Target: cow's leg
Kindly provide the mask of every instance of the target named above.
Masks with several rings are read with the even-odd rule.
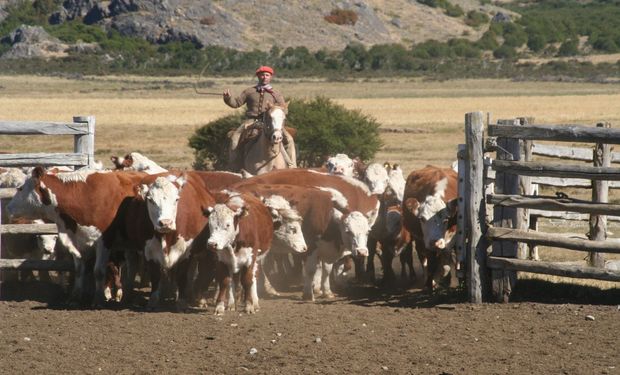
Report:
[[[399,256],[401,264],[401,277],[404,282],[409,284],[413,284],[415,277],[415,271],[413,265],[413,246],[412,242],[409,242]],[[407,275],[407,267],[409,272]]]
[[[96,240],[96,259],[94,268],[95,286],[95,294],[93,303],[96,307],[103,303],[104,293],[104,285],[106,276],[107,266],[109,261],[110,255],[110,249],[103,243],[102,239]]]
[[[146,261],[146,265],[148,270],[149,276],[151,283],[151,292],[147,308],[152,309],[156,308],[159,304],[160,296],[161,268],[157,262],[153,261]]]
[[[266,263],[271,260],[273,255],[269,252],[263,257],[259,258],[258,262],[258,281],[262,286],[265,293],[270,296],[279,296],[279,293],[275,289],[271,283],[268,275],[266,271]]]
[[[74,266],[75,270],[72,291],[70,300],[77,303],[81,301],[82,294],[85,281],[85,277],[86,269],[83,259],[81,257],[77,257],[73,255]]]
[[[177,263],[174,267],[174,277],[176,282],[178,293],[178,297],[176,301],[176,307],[177,311],[186,311],[188,308],[188,296],[192,294],[191,288],[193,283],[188,283],[188,277],[190,265],[190,259],[183,259]]]
[[[303,261],[303,275],[304,279],[303,294],[302,296],[303,300],[314,301],[314,287],[315,277],[317,273],[320,275],[318,261],[318,256],[317,251],[310,251],[307,255]],[[320,285],[318,282],[316,285]]]
[[[252,314],[256,312],[258,307],[258,296],[256,295],[255,280],[256,282],[255,275],[257,267],[256,261],[254,262],[240,273],[242,273],[240,276],[240,282],[244,291],[245,313]]]
[[[216,255],[210,252],[208,253],[199,255],[196,260],[197,264],[197,275],[193,282],[194,286],[193,291],[192,301],[196,302],[197,306],[201,308],[207,308],[207,299],[211,282],[214,281],[217,261]]]
[[[367,259],[366,270],[366,279],[374,283],[375,281],[375,274],[374,259],[376,252],[378,240],[371,236],[370,235],[367,242],[367,246],[369,251]],[[357,276],[357,267],[356,269],[356,278]]]
[[[321,285],[322,297],[330,299],[334,298],[334,294],[331,290],[330,283],[330,277],[333,267],[333,263],[329,263],[325,261],[321,261]]]
[[[225,305],[228,295],[231,282],[230,267],[224,263],[218,261],[216,267],[216,279],[219,285],[219,290],[217,295],[216,302],[215,315],[223,315],[225,310],[226,305]],[[235,301],[229,300],[229,303]]]
[[[380,260],[382,265],[383,271],[383,276],[381,284],[390,286],[394,284],[395,279],[395,275],[392,266],[392,262],[394,258],[394,244],[383,241],[382,244],[382,252],[380,256]]]
[[[126,303],[130,303],[133,298],[134,287],[135,277],[136,277],[139,260],[139,255],[137,251],[128,247],[124,248],[125,266],[126,269],[124,275],[121,280],[122,280],[122,289],[121,294],[122,298],[121,300]],[[117,299],[118,297],[118,291],[117,293]]]

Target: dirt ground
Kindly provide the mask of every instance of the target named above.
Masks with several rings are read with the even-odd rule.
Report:
[[[550,286],[531,280],[518,282],[512,302],[507,304],[468,304],[464,291],[456,289],[429,295],[418,289],[394,288],[388,291],[369,284],[351,284],[333,300],[322,300],[312,303],[301,301],[299,286],[287,287],[280,297],[261,299],[261,310],[252,316],[229,311],[223,316],[214,316],[212,303],[208,309],[179,313],[170,308],[153,312],[144,310],[147,289],[138,293],[136,304],[129,307],[111,306],[100,310],[71,308],[65,302],[65,295],[58,285],[35,282],[18,284],[4,282],[0,304],[0,369],[5,374],[42,373],[117,373],[288,374],[619,374],[620,289],[602,290],[562,285]]]

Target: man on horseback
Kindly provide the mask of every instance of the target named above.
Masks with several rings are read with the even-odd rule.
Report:
[[[223,93],[224,102],[229,106],[233,108],[238,108],[246,104],[245,121],[231,134],[230,153],[230,166],[232,170],[237,171],[241,169],[243,162],[243,152],[242,147],[246,142],[250,130],[260,128],[264,125],[265,112],[273,105],[286,106],[284,98],[280,93],[274,90],[270,84],[274,71],[270,66],[261,66],[256,71],[256,75],[258,79],[258,84],[246,89],[238,96],[233,98],[228,88]],[[289,155],[293,155],[290,149],[289,135],[285,130],[283,136],[283,140],[286,150]]]

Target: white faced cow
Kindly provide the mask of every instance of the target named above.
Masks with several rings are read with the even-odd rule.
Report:
[[[216,279],[219,285],[215,312],[219,315],[223,314],[225,309],[225,300],[229,300],[229,308],[233,307],[230,303],[236,303],[237,297],[231,302],[228,294],[233,291],[231,284],[234,278],[234,285],[241,285],[245,294],[245,313],[255,313],[259,307],[256,282],[257,261],[266,255],[271,246],[273,233],[273,225],[269,209],[257,198],[250,194],[223,191],[215,194],[217,204],[209,207],[203,212],[209,217],[209,224],[210,236],[208,240],[208,247],[217,253]]]
[[[457,188],[458,178],[456,172],[450,168],[440,168],[432,166],[428,166],[413,172],[408,176],[404,195],[403,210],[404,225],[408,229],[415,244],[417,252],[425,272],[425,288],[432,290],[438,281],[454,269],[454,245],[453,241],[456,230]]]
[[[129,170],[142,171],[148,174],[157,174],[167,172],[167,170],[161,167],[155,162],[151,160],[145,156],[137,152],[134,152],[127,154],[123,157],[111,156],[111,160],[117,170]]]
[[[95,246],[98,256],[107,254],[110,250],[105,248],[101,240],[101,235],[114,221],[117,211],[123,200],[136,194],[135,188],[145,174],[134,172],[122,172],[116,173],[87,170],[56,174],[46,173],[43,168],[37,167],[12,199],[7,208],[12,216],[33,219],[42,219],[49,220],[57,224],[60,241],[69,251],[73,257],[76,269],[76,278],[72,295],[76,299],[80,299],[82,294],[86,260],[92,256]],[[103,293],[103,285],[106,263],[95,270],[97,292]]]
[[[377,218],[379,202],[376,196],[371,194],[363,183],[353,178],[341,177],[305,169],[291,169],[274,171],[244,180],[235,186],[259,184],[285,184],[299,186],[303,188],[316,188],[327,194],[329,204],[329,208],[323,213],[328,215],[328,222],[333,221],[336,225],[327,227],[321,237],[316,243],[316,251],[309,251],[304,266],[306,276],[310,274],[318,277],[314,281],[305,283],[304,290],[304,298],[313,300],[313,283],[316,288],[320,282],[324,296],[333,297],[329,283],[329,274],[335,262],[347,254],[364,257],[368,254],[366,243],[370,228]],[[314,241],[305,236],[306,242],[311,250]],[[304,218],[304,226],[308,219],[305,214],[301,214]],[[323,270],[317,270],[320,264]],[[314,202],[309,200],[310,205]]]

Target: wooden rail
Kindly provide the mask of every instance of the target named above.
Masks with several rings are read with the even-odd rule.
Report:
[[[575,125],[529,125],[535,122],[528,118],[500,121],[487,127],[488,136],[497,138],[480,141],[482,130],[472,131],[472,119],[480,115],[477,111],[466,115],[465,130],[467,145],[476,145],[458,153],[465,171],[459,171],[459,179],[468,183],[461,195],[470,200],[463,205],[467,210],[464,233],[470,235],[464,241],[467,251],[468,271],[477,274],[467,275],[470,302],[480,302],[481,298],[507,302],[516,280],[516,270],[562,276],[620,281],[620,271],[605,269],[604,253],[620,254],[620,241],[607,238],[607,219],[620,220],[620,204],[608,204],[609,187],[620,187],[620,168],[610,166],[620,161],[620,153],[612,153],[610,144],[620,144],[620,131],[603,122],[594,127]],[[527,246],[533,251],[540,245],[548,246],[589,253],[587,267],[557,263],[525,260]],[[537,232],[537,220],[539,216],[590,220],[589,236]],[[592,188],[591,200],[573,199],[563,196],[540,196],[532,192],[532,183],[560,187]],[[582,143],[595,143],[591,149],[532,143],[534,140]],[[532,154],[549,158],[577,160],[573,163],[560,163],[549,160],[534,160]],[[481,203],[472,191],[483,191],[494,185],[494,191],[486,194]],[[484,144],[483,150],[497,152],[494,159],[486,158],[476,148]],[[477,284],[477,280],[484,280],[485,267],[490,270],[491,279]],[[482,165],[484,172],[481,177],[477,174]],[[492,247],[491,255],[487,256],[489,247]],[[487,212],[493,210],[492,216]]]
[[[95,163],[94,154],[95,116],[75,116],[71,123],[56,122],[8,121],[0,121],[0,134],[7,135],[68,135],[74,137],[74,148],[73,153],[35,153],[13,154],[0,154],[0,167],[16,167],[41,165],[48,166],[94,167]],[[0,269],[31,270],[45,270],[68,271],[73,270],[73,262],[67,261],[39,260],[9,259],[0,259]],[[0,225],[0,247],[2,235],[23,234],[50,234],[57,233],[56,224],[28,224],[12,225]],[[15,189],[0,189],[0,199],[6,199],[12,197],[15,193]]]

